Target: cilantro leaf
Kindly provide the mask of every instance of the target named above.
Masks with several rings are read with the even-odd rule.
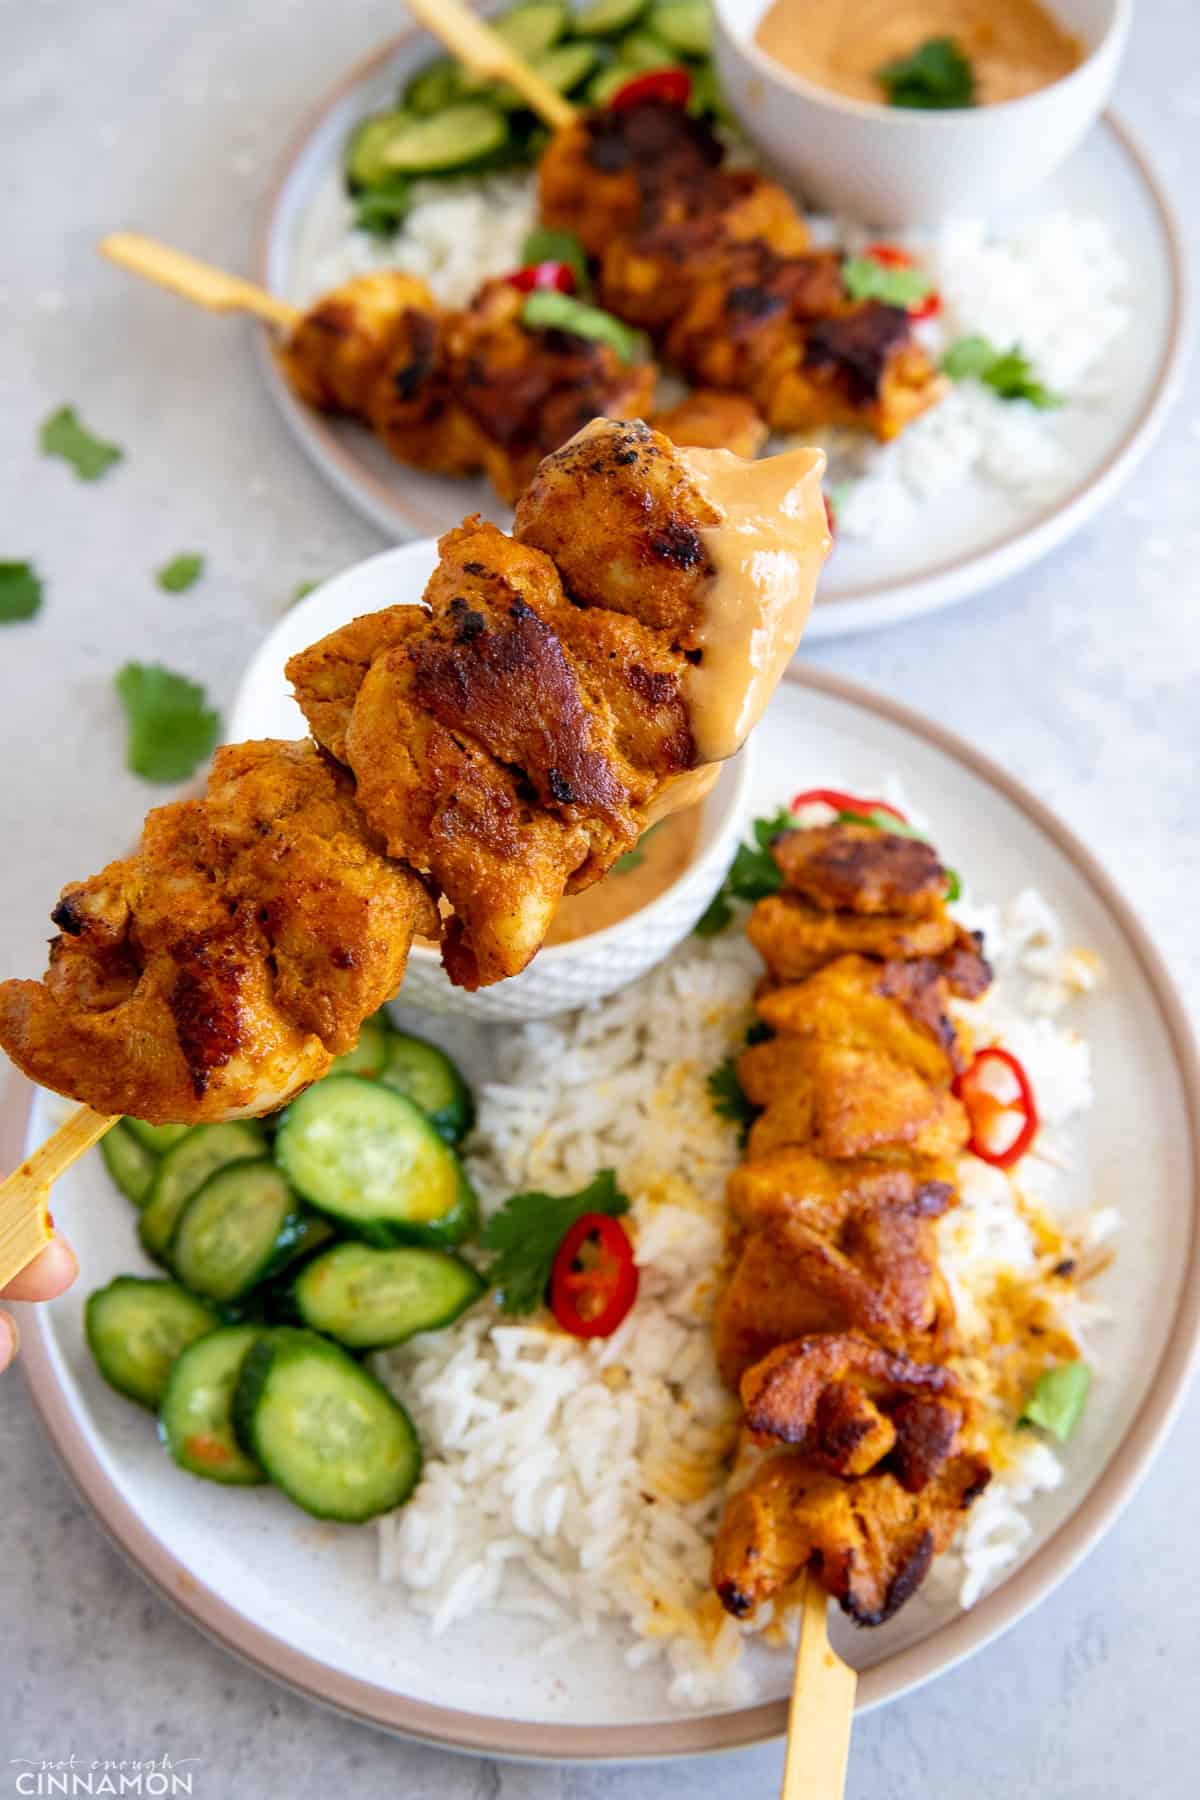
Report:
[[[527,267],[544,262],[560,262],[570,267],[575,275],[577,293],[582,294],[586,292],[589,282],[587,253],[580,239],[573,232],[540,226],[530,232],[526,238],[521,253],[522,266]]]
[[[404,176],[397,174],[385,183],[368,189],[357,196],[354,227],[378,238],[389,238],[396,233],[406,218],[411,206],[410,182]]]
[[[1020,1423],[1039,1426],[1063,1442],[1069,1439],[1078,1425],[1086,1404],[1091,1381],[1091,1370],[1085,1362],[1078,1361],[1049,1367],[1040,1376],[1021,1416]]]
[[[601,1213],[616,1217],[628,1212],[629,1199],[619,1190],[613,1170],[603,1169],[576,1194],[558,1196],[536,1191],[514,1194],[486,1224],[480,1238],[481,1246],[496,1253],[487,1271],[488,1281],[498,1292],[500,1310],[509,1317],[530,1313],[542,1304],[556,1253],[568,1230],[587,1213]]]
[[[68,462],[81,480],[92,481],[101,477],[111,466],[122,458],[124,453],[119,447],[97,438],[83,425],[72,407],[64,406],[48,417],[41,427],[39,443],[43,454],[58,457]]]
[[[156,572],[156,579],[159,586],[167,592],[181,592],[191,587],[201,576],[205,567],[205,557],[199,553],[179,553]]]
[[[588,340],[608,344],[623,363],[634,363],[641,353],[645,339],[609,312],[586,304],[571,296],[551,290],[531,292],[521,307],[520,321],[527,330],[549,329],[562,331]]]
[[[731,1053],[707,1076],[706,1087],[713,1110],[718,1116],[738,1126],[738,1145],[744,1148],[751,1125],[761,1109],[751,1103],[742,1088],[736,1069],[736,1054]]]
[[[720,889],[694,928],[696,934],[703,937],[718,935],[729,924],[733,916],[731,899],[753,902],[777,891],[782,884],[782,876],[770,852],[770,845],[777,836],[795,826],[790,810],[782,808],[776,814],[754,820],[751,829],[751,841],[739,845],[732,864]]]
[[[1008,351],[999,351],[986,337],[975,335],[960,339],[942,358],[942,370],[954,380],[973,378],[988,386],[1003,400],[1025,400],[1040,410],[1054,409],[1064,404],[1064,397],[1054,393],[1035,377],[1030,360],[1015,343]]]
[[[645,846],[647,842],[666,820],[660,820],[641,834],[632,848],[617,859],[610,872],[616,874],[631,872],[642,865],[646,856]]]
[[[693,928],[694,934],[703,938],[718,935],[726,928],[733,918],[733,910],[722,887],[717,892]]]
[[[933,290],[933,281],[927,273],[917,268],[889,267],[869,256],[848,258],[842,265],[842,279],[848,293],[853,300],[876,300],[904,309],[927,297]]]
[[[187,778],[210,754],[215,744],[220,722],[218,714],[205,705],[207,696],[201,686],[156,664],[126,663],[115,676],[115,685],[125,711],[128,725],[127,764],[131,771],[152,782],[174,782]]]
[[[41,607],[43,596],[43,585],[29,561],[0,561],[0,624],[24,621],[34,617]]]
[[[894,59],[879,68],[875,75],[886,92],[888,105],[911,109],[936,110],[969,107],[974,103],[975,85],[972,66],[951,37],[934,37],[926,40],[908,56]]]

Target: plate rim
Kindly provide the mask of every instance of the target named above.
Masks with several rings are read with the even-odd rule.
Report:
[[[1069,859],[1128,943],[1164,1027],[1182,1090],[1190,1168],[1188,1239],[1174,1317],[1141,1404],[1095,1483],[1077,1507],[1018,1570],[972,1608],[860,1677],[856,1710],[863,1713],[924,1685],[1011,1628],[1072,1572],[1116,1519],[1140,1485],[1177,1415],[1200,1344],[1200,1060],[1183,1000],[1161,953],[1102,863],[1058,816],[1022,783],[956,733],[902,703],[839,675],[804,665],[788,670],[785,680],[872,714],[924,741],[969,770],[1018,809]],[[498,1718],[415,1699],[331,1667],[239,1614],[154,1536],[118,1489],[56,1379],[47,1309],[24,1311],[24,1364],[35,1407],[55,1449],[86,1505],[136,1569],[202,1632],[259,1672],[362,1722],[448,1750],[526,1761],[633,1763],[748,1749],[784,1734],[788,1704],[782,1699],[714,1713],[633,1725],[579,1725]],[[5,1117],[10,1136],[26,1125],[35,1090],[19,1079]]]
[[[1191,336],[1192,293],[1183,229],[1166,186],[1134,132],[1110,106],[1101,114],[1094,129],[1108,131],[1142,187],[1165,240],[1170,307],[1155,376],[1138,415],[1100,465],[1044,509],[981,550],[957,554],[899,582],[873,581],[816,598],[809,626],[809,641],[846,635],[934,612],[971,598],[1041,560],[1100,509],[1149,450],[1181,388]],[[354,454],[327,419],[302,403],[287,384],[274,351],[269,327],[255,333],[255,352],[266,386],[296,440],[322,474],[363,517],[402,542],[412,535],[441,535],[447,523],[381,479]],[[251,277],[266,287],[283,198],[315,133],[345,97],[415,39],[428,33],[415,24],[356,61],[306,113],[290,138],[261,205],[252,238]]]

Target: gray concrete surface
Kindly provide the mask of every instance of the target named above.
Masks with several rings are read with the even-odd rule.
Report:
[[[48,903],[65,875],[98,867],[130,835],[151,795],[124,770],[111,673],[126,657],[159,658],[201,677],[226,705],[246,657],[301,579],[323,576],[379,548],[381,540],[308,469],[261,390],[245,329],[175,306],[98,264],[92,247],[103,230],[136,226],[238,268],[278,152],[336,73],[395,28],[389,0],[319,8],[284,0],[131,0],[119,9],[63,0],[4,0],[0,101],[0,521],[0,558],[34,557],[48,582],[47,608],[36,626],[5,631],[0,652],[0,975],[37,965]],[[1039,568],[958,611],[814,653],[815,659],[941,716],[1040,791],[1095,846],[1142,912],[1194,1005],[1200,997],[1196,896],[1200,888],[1200,507],[1200,374],[1195,374],[1159,445],[1106,515]],[[17,1791],[11,1757],[198,1756],[202,1800],[348,1795],[355,1800],[634,1800],[774,1794],[781,1760],[776,1747],[724,1761],[639,1771],[504,1767],[414,1748],[317,1709],[241,1668],[176,1617],[113,1552],[46,1446],[18,1375],[0,1393],[0,1794]],[[1200,1398],[1194,1396],[1166,1452],[1116,1530],[1052,1599],[1006,1638],[934,1686],[864,1721],[855,1735],[850,1800],[1120,1800],[1193,1796],[1200,1739],[1200,1581],[1192,1534],[1200,1454]],[[1142,0],[1117,102],[1176,192],[1194,261],[1200,220],[1200,14],[1192,0]],[[38,423],[64,401],[128,449],[126,463],[95,487],[34,454]],[[155,588],[150,573],[175,551],[195,546],[210,559],[204,586],[174,598]]]

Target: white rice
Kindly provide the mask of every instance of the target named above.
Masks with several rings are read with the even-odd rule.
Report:
[[[712,1113],[705,1077],[743,1037],[760,962],[737,926],[715,940],[692,940],[631,989],[559,1020],[494,1032],[495,1078],[483,1088],[468,1160],[486,1214],[522,1188],[570,1193],[610,1166],[633,1203],[629,1219],[642,1281],[637,1305],[611,1339],[587,1344],[565,1336],[543,1315],[507,1322],[487,1302],[453,1326],[377,1358],[379,1370],[411,1408],[426,1449],[426,1472],[412,1501],[381,1523],[381,1570],[440,1631],[484,1609],[545,1619],[549,1655],[579,1636],[618,1629],[631,1667],[664,1657],[672,1700],[681,1706],[733,1705],[753,1696],[741,1654],[748,1628],[723,1615],[709,1587],[710,1544],[721,1513],[739,1409],[719,1381],[711,1336],[712,1309],[726,1268],[725,1178],[739,1158],[735,1131]],[[1095,980],[1095,961],[1074,959],[1046,902],[1029,891],[1002,908],[960,907],[966,923],[984,919],[998,980],[984,1003],[968,1009],[978,1041],[1010,1042],[1028,1065],[1045,1121],[1038,1143],[1038,1204],[1045,1207],[1062,1160],[1060,1126],[1091,1103],[1086,1044],[1050,1018],[1065,996]],[[962,1160],[962,1204],[944,1220],[941,1251],[969,1346],[987,1342],[987,1297],[1000,1274],[1037,1275],[1037,1255],[1016,1182],[968,1157]],[[1025,1504],[1064,1478],[1059,1457],[1033,1434],[1011,1434],[1004,1466],[938,1573],[968,1606],[1021,1551],[1030,1533]],[[1114,1224],[1095,1216],[1097,1239]]]

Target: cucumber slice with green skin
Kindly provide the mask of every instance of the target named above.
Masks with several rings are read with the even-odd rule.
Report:
[[[240,1446],[233,1431],[232,1406],[241,1366],[262,1331],[254,1325],[234,1325],[211,1331],[184,1350],[171,1368],[161,1402],[159,1424],[161,1438],[176,1464],[191,1473],[222,1485],[243,1486],[260,1485],[267,1480],[262,1469]]]
[[[240,1443],[288,1498],[315,1517],[357,1524],[400,1505],[412,1494],[421,1473],[421,1447],[409,1416],[387,1390],[343,1349],[311,1332],[282,1328],[258,1339],[242,1364],[234,1399],[234,1425]]]
[[[146,1203],[159,1167],[160,1158],[140,1141],[122,1120],[100,1140],[100,1150],[108,1172],[120,1190],[140,1210]]]
[[[532,59],[557,43],[567,29],[569,8],[564,0],[528,0],[500,16],[489,20],[492,29],[524,59]]]
[[[189,1199],[180,1216],[170,1246],[170,1263],[181,1281],[192,1291],[216,1302],[235,1302],[286,1264],[294,1254],[306,1221],[286,1180],[270,1158],[262,1157],[223,1166]]]
[[[448,1252],[422,1247],[383,1249],[345,1242],[311,1259],[295,1282],[294,1294],[297,1311],[304,1323],[358,1352],[400,1344],[418,1333],[449,1325],[486,1291],[486,1283],[470,1265]]]
[[[476,1227],[478,1215],[477,1201],[458,1159],[411,1100],[385,1085],[350,1075],[323,1079],[289,1105],[275,1143],[275,1159],[293,1186],[309,1203],[338,1222],[349,1234],[385,1248],[404,1243],[458,1244]]]
[[[224,1164],[265,1155],[267,1136],[254,1121],[232,1121],[226,1123],[193,1127],[163,1158],[139,1222],[139,1235],[143,1248],[156,1261],[167,1262],[171,1240],[182,1211],[193,1194]]]
[[[101,1373],[111,1386],[131,1400],[157,1411],[173,1364],[188,1345],[217,1327],[219,1320],[212,1309],[171,1279],[122,1275],[89,1296],[85,1309],[85,1336]]]
[[[696,58],[709,57],[712,47],[712,19],[708,0],[657,0],[648,20],[649,29],[667,45],[681,54]]]
[[[335,1059],[327,1075],[353,1074],[376,1078],[382,1075],[387,1058],[390,1028],[378,1016],[367,1019],[362,1025],[358,1042],[354,1049]]]
[[[183,1124],[153,1125],[127,1116],[122,1122],[142,1145],[156,1154],[161,1155],[178,1142],[193,1128]]]
[[[381,1077],[385,1085],[407,1096],[424,1113],[439,1135],[450,1144],[458,1144],[474,1123],[474,1104],[470,1090],[456,1066],[437,1046],[417,1037],[392,1031],[389,1035],[386,1057]]]
[[[463,90],[463,71],[461,65],[449,58],[439,58],[417,73],[404,88],[401,100],[402,108],[408,112],[424,116],[435,114],[459,98]]]
[[[461,169],[499,151],[508,140],[509,128],[503,113],[480,101],[458,103],[431,117],[403,119],[380,151],[382,173],[432,174]]]
[[[572,16],[572,32],[585,37],[611,37],[625,32],[636,23],[647,9],[647,0],[585,0],[585,4]]]
[[[351,195],[358,195],[386,180],[391,171],[382,159],[385,149],[397,132],[411,122],[411,114],[396,109],[365,117],[352,131],[345,147],[343,163],[346,188]]]
[[[592,108],[606,107],[617,90],[629,82],[634,73],[625,63],[615,63],[598,71],[589,84],[586,93],[587,105]]]
[[[573,92],[592,74],[601,59],[601,52],[595,44],[584,42],[567,42],[531,59],[530,67],[556,92],[566,94]],[[516,90],[505,82],[487,90],[487,98],[505,111],[518,111],[527,107],[528,101]]]
[[[617,61],[631,72],[649,72],[657,68],[679,66],[680,53],[646,30],[638,29],[624,36],[616,43],[615,50]]]

